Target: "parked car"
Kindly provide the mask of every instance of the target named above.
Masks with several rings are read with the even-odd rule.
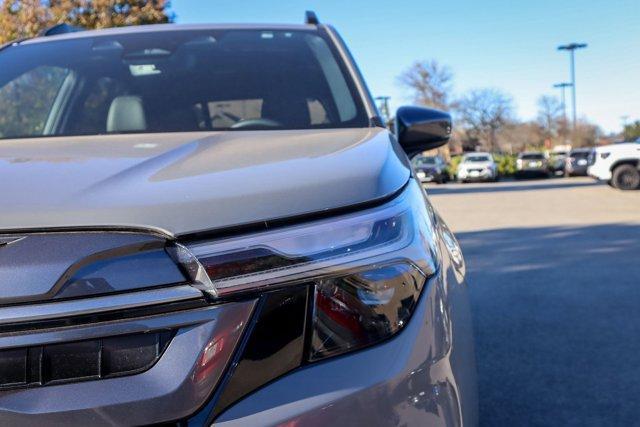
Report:
[[[640,138],[634,142],[618,143],[595,148],[590,157],[590,164],[588,168],[588,174],[593,177],[600,180],[606,181],[615,188],[623,190],[634,190],[640,188]]]
[[[568,158],[569,152],[562,151],[556,150],[551,155],[549,161],[551,173],[556,176],[564,176],[566,173],[566,163]]]
[[[482,181],[494,181],[498,179],[497,166],[491,153],[476,152],[463,155],[458,167],[456,176],[459,182]]]
[[[446,163],[442,157],[437,155],[435,156],[418,156],[414,159],[413,163],[417,178],[422,182],[435,182],[441,184],[449,181],[449,177]]]
[[[407,106],[397,110],[395,137],[384,126],[362,77],[337,32],[309,14],[306,25],[160,25],[74,32],[19,41],[0,50],[0,140],[2,188],[0,231],[0,424],[9,425],[278,425],[476,425],[477,419],[475,368],[464,262],[459,245],[413,175],[408,156],[443,145],[451,135],[451,118],[446,112]]]
[[[543,152],[523,152],[518,155],[516,162],[516,178],[531,177],[549,177],[553,173],[547,157]]]
[[[587,176],[588,162],[589,156],[592,151],[592,148],[579,148],[571,150],[565,161],[565,176]]]

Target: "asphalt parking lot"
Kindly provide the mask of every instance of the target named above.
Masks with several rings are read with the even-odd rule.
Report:
[[[427,190],[434,205],[457,235],[465,254],[475,324],[481,425],[638,425],[640,421],[640,191],[620,192],[586,178],[480,184],[428,186]]]

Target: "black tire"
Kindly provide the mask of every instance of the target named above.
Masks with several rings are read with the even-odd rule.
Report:
[[[616,188],[622,190],[634,190],[640,188],[640,172],[635,165],[627,164],[623,164],[618,166],[613,170],[612,179],[612,185]]]

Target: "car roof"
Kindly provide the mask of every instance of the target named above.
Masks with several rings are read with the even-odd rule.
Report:
[[[288,30],[293,31],[317,31],[318,26],[307,24],[150,24],[152,25],[128,26],[124,27],[108,28],[96,30],[85,30],[54,35],[43,37],[44,36],[36,37],[22,41],[20,44],[33,44],[59,40],[80,39],[90,37],[130,34],[139,33],[146,33],[170,31],[216,30],[265,30],[284,31]]]

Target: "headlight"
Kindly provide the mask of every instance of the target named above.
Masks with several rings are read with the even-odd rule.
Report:
[[[417,177],[421,179],[426,177],[426,175],[424,171],[418,171],[416,174]]]
[[[312,360],[373,344],[392,335],[402,328],[409,318],[427,277],[435,273],[437,255],[432,221],[419,188],[412,183],[403,194],[389,204],[368,211],[283,229],[264,232],[244,237],[196,242],[184,246],[176,245],[174,254],[193,280],[214,299],[221,301],[263,294],[275,289],[287,289],[302,285],[308,287],[311,301],[308,314],[313,321],[306,333],[309,338],[305,354]]]
[[[418,183],[411,181],[405,191],[393,201],[373,209],[296,226],[266,231],[243,237],[185,242],[174,246],[172,253],[193,281],[217,303],[234,302],[245,299],[258,299],[252,322],[230,378],[222,391],[213,413],[218,413],[232,403],[258,387],[300,366],[353,350],[376,344],[393,336],[407,324],[416,306],[427,279],[436,273],[439,256],[435,240],[434,213],[429,211]]]

